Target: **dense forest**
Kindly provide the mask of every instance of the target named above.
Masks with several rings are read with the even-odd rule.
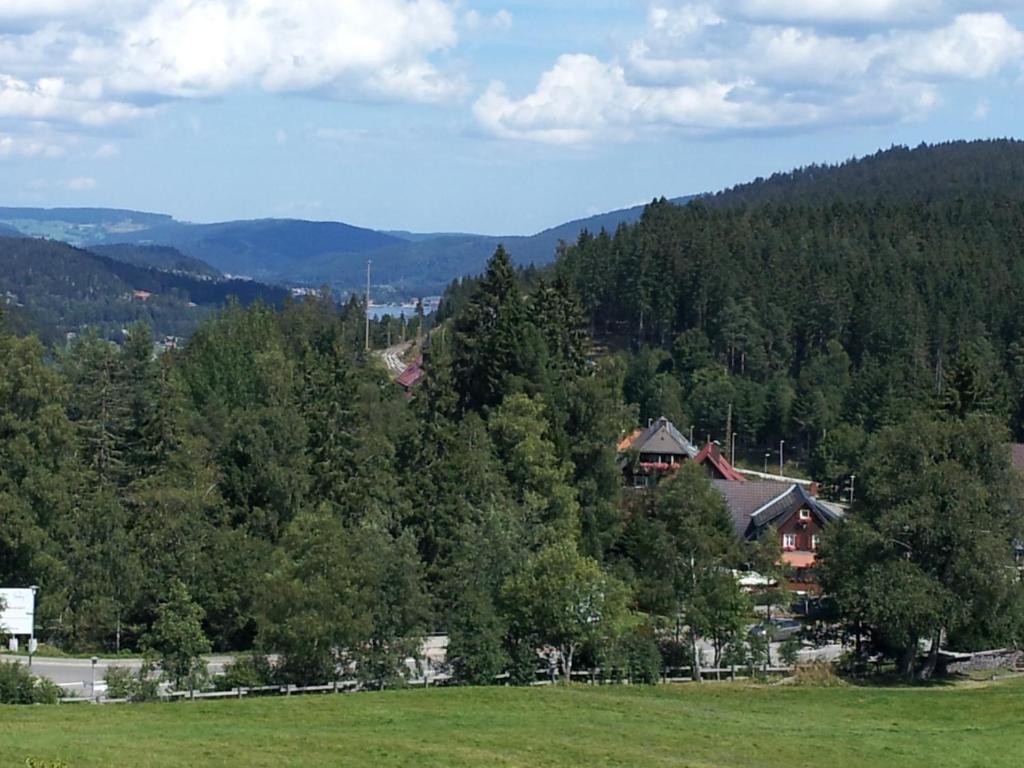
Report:
[[[578,293],[593,332],[614,346],[631,348],[626,396],[640,406],[641,420],[663,414],[727,445],[735,432],[738,453],[756,463],[784,439],[792,458],[806,461],[815,477],[837,490],[848,475],[867,435],[919,409],[946,407],[962,415],[979,408],[994,414],[1018,438],[1024,437],[1024,330],[1019,309],[1024,296],[1024,143],[982,143],[889,152],[834,169],[812,169],[720,196],[731,205],[702,201],[681,207],[655,201],[638,225],[582,237],[564,251],[556,270]],[[775,189],[793,186],[796,202],[776,202]],[[882,197],[868,202],[866,189],[877,181]],[[769,202],[755,205],[742,202],[760,196]]]
[[[1006,445],[1021,425],[1024,352],[1015,345],[1017,296],[1024,286],[1019,247],[1024,195],[978,189],[961,199],[854,201],[726,206],[651,204],[638,224],[579,238],[549,270],[517,272],[499,247],[481,277],[454,285],[424,348],[425,380],[409,399],[390,379],[377,357],[363,350],[363,307],[313,296],[280,308],[232,304],[202,325],[184,348],[154,358],[146,327],[135,325],[121,349],[88,334],[54,356],[33,338],[0,335],[0,584],[40,586],[40,636],[70,649],[145,649],[172,605],[201,620],[204,648],[277,652],[277,665],[256,664],[262,679],[317,683],[343,672],[385,685],[400,676],[403,660],[427,631],[445,632],[457,681],[533,680],[541,647],[562,670],[600,666],[636,680],[655,680],[662,665],[700,662],[698,638],[713,644],[715,664],[764,659],[766,649],[744,631],[753,609],[731,571],[748,568],[784,583],[778,542],[738,543],[722,499],[697,467],[688,466],[654,490],[624,491],[615,446],[625,431],[661,413],[723,441],[732,430],[755,452],[781,438],[839,495],[847,475],[857,474],[858,495],[847,519],[826,529],[819,568],[836,610],[827,629],[856,639],[857,652],[883,654],[912,674],[920,639],[963,650],[1022,642],[1024,591],[1013,563],[1014,544],[1024,539],[1024,505]],[[783,590],[766,590],[757,600],[785,605]]]

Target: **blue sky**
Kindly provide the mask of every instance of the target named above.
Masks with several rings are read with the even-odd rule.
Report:
[[[1024,4],[1016,0],[779,0],[479,2],[458,0],[0,0],[0,205],[128,206],[197,221],[273,216],[339,220],[374,228],[519,234],[650,199],[708,191],[810,162],[837,161],[898,143],[1019,135],[1024,113]]]

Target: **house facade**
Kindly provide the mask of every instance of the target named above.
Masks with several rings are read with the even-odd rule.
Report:
[[[814,496],[810,489],[801,484],[772,481],[751,481],[741,484],[725,480],[714,480],[713,484],[723,498],[730,513],[737,536],[743,540],[756,541],[768,535],[777,536],[782,552],[782,559],[794,569],[793,586],[814,584],[813,569],[823,530],[830,524],[841,518],[844,512],[843,507],[822,501]]]
[[[662,417],[651,422],[646,429],[637,429],[618,444],[619,466],[623,473],[623,481],[628,487],[641,488],[653,486],[663,477],[674,472],[683,462],[692,462],[704,467],[710,478],[743,483],[746,479],[736,471],[722,454],[718,443],[709,443],[699,450],[667,418]]]
[[[683,463],[692,462],[702,467],[724,500],[731,516],[737,537],[742,540],[755,541],[769,535],[778,537],[783,560],[793,568],[794,589],[815,583],[813,569],[823,530],[842,516],[844,508],[818,499],[815,486],[807,481],[765,479],[752,472],[750,478],[734,468],[721,452],[719,444],[711,442],[698,449],[667,418],[662,417],[627,436],[618,444],[619,464],[625,486],[640,489],[655,486],[661,479],[675,472]]]

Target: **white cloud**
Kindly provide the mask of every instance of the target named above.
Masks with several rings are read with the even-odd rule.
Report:
[[[108,142],[99,146],[93,153],[93,157],[97,159],[110,159],[120,155],[120,146],[116,143]]]
[[[519,98],[512,97],[503,83],[493,82],[473,106],[478,122],[497,137],[563,144],[576,144],[630,138],[646,132],[669,129],[695,135],[806,129],[832,124],[897,122],[922,117],[941,103],[943,83],[991,78],[1024,67],[1024,34],[999,13],[960,14],[934,27],[896,26],[886,31],[830,31],[810,25],[755,23],[725,13],[750,12],[757,3],[751,2],[672,6],[657,2],[650,7],[646,35],[632,42],[621,56],[604,62],[590,55],[563,55],[540,78],[532,92]],[[898,5],[878,0],[860,8],[881,17]],[[841,11],[840,3],[807,3],[818,12]]]
[[[993,76],[1012,64],[1020,64],[1024,58],[1024,33],[1018,30],[1002,15],[993,13],[960,15],[949,26],[917,35],[908,36],[902,49],[895,57],[899,66],[911,74],[929,78],[981,79]]]
[[[513,18],[511,13],[505,9],[501,9],[490,16],[485,15],[474,9],[470,9],[462,15],[462,24],[468,29],[474,31],[483,29],[504,30],[511,29],[513,22]]]
[[[93,178],[89,177],[77,177],[66,180],[62,185],[66,190],[77,192],[93,190],[97,185],[97,181]]]
[[[67,153],[65,147],[58,143],[37,138],[0,133],[0,158],[17,157],[39,158],[52,159],[62,157]]]
[[[0,120],[73,125],[90,130],[147,116],[168,100],[217,97],[234,90],[257,89],[275,93],[306,93],[322,98],[438,102],[456,99],[467,90],[463,74],[446,70],[445,57],[458,43],[458,0],[105,0],[0,0]],[[511,20],[506,11],[484,20],[499,27]]]
[[[981,121],[987,119],[990,113],[990,103],[987,99],[983,98],[978,100],[973,113],[974,119]]]
[[[0,19],[27,19],[53,17],[58,17],[88,12],[98,7],[102,4],[101,0],[4,0],[0,5]]]
[[[216,95],[235,88],[256,86],[274,92],[321,92],[333,96],[382,96],[417,101],[435,101],[460,93],[462,82],[441,72],[429,57],[452,48],[457,43],[457,17],[451,5],[441,0],[156,0],[143,15],[123,21],[113,36],[82,45],[75,52],[75,57],[109,73],[106,79],[114,92],[183,98]]]
[[[949,4],[943,0],[733,0],[722,4],[729,7],[740,16],[754,20],[784,23],[820,22],[888,23],[932,17],[946,9]]]

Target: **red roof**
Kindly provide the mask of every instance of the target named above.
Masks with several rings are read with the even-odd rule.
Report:
[[[637,438],[642,434],[644,430],[637,428],[621,440],[618,445],[618,451],[621,453],[629,449]]]
[[[406,368],[397,378],[397,383],[404,388],[408,390],[417,384],[423,376],[424,372],[422,368],[422,358],[419,358],[418,360]]]
[[[707,443],[694,458],[693,461],[699,464],[710,463],[722,479],[735,482],[746,482],[746,478],[736,470],[732,466],[718,450],[718,446],[712,443]]]

